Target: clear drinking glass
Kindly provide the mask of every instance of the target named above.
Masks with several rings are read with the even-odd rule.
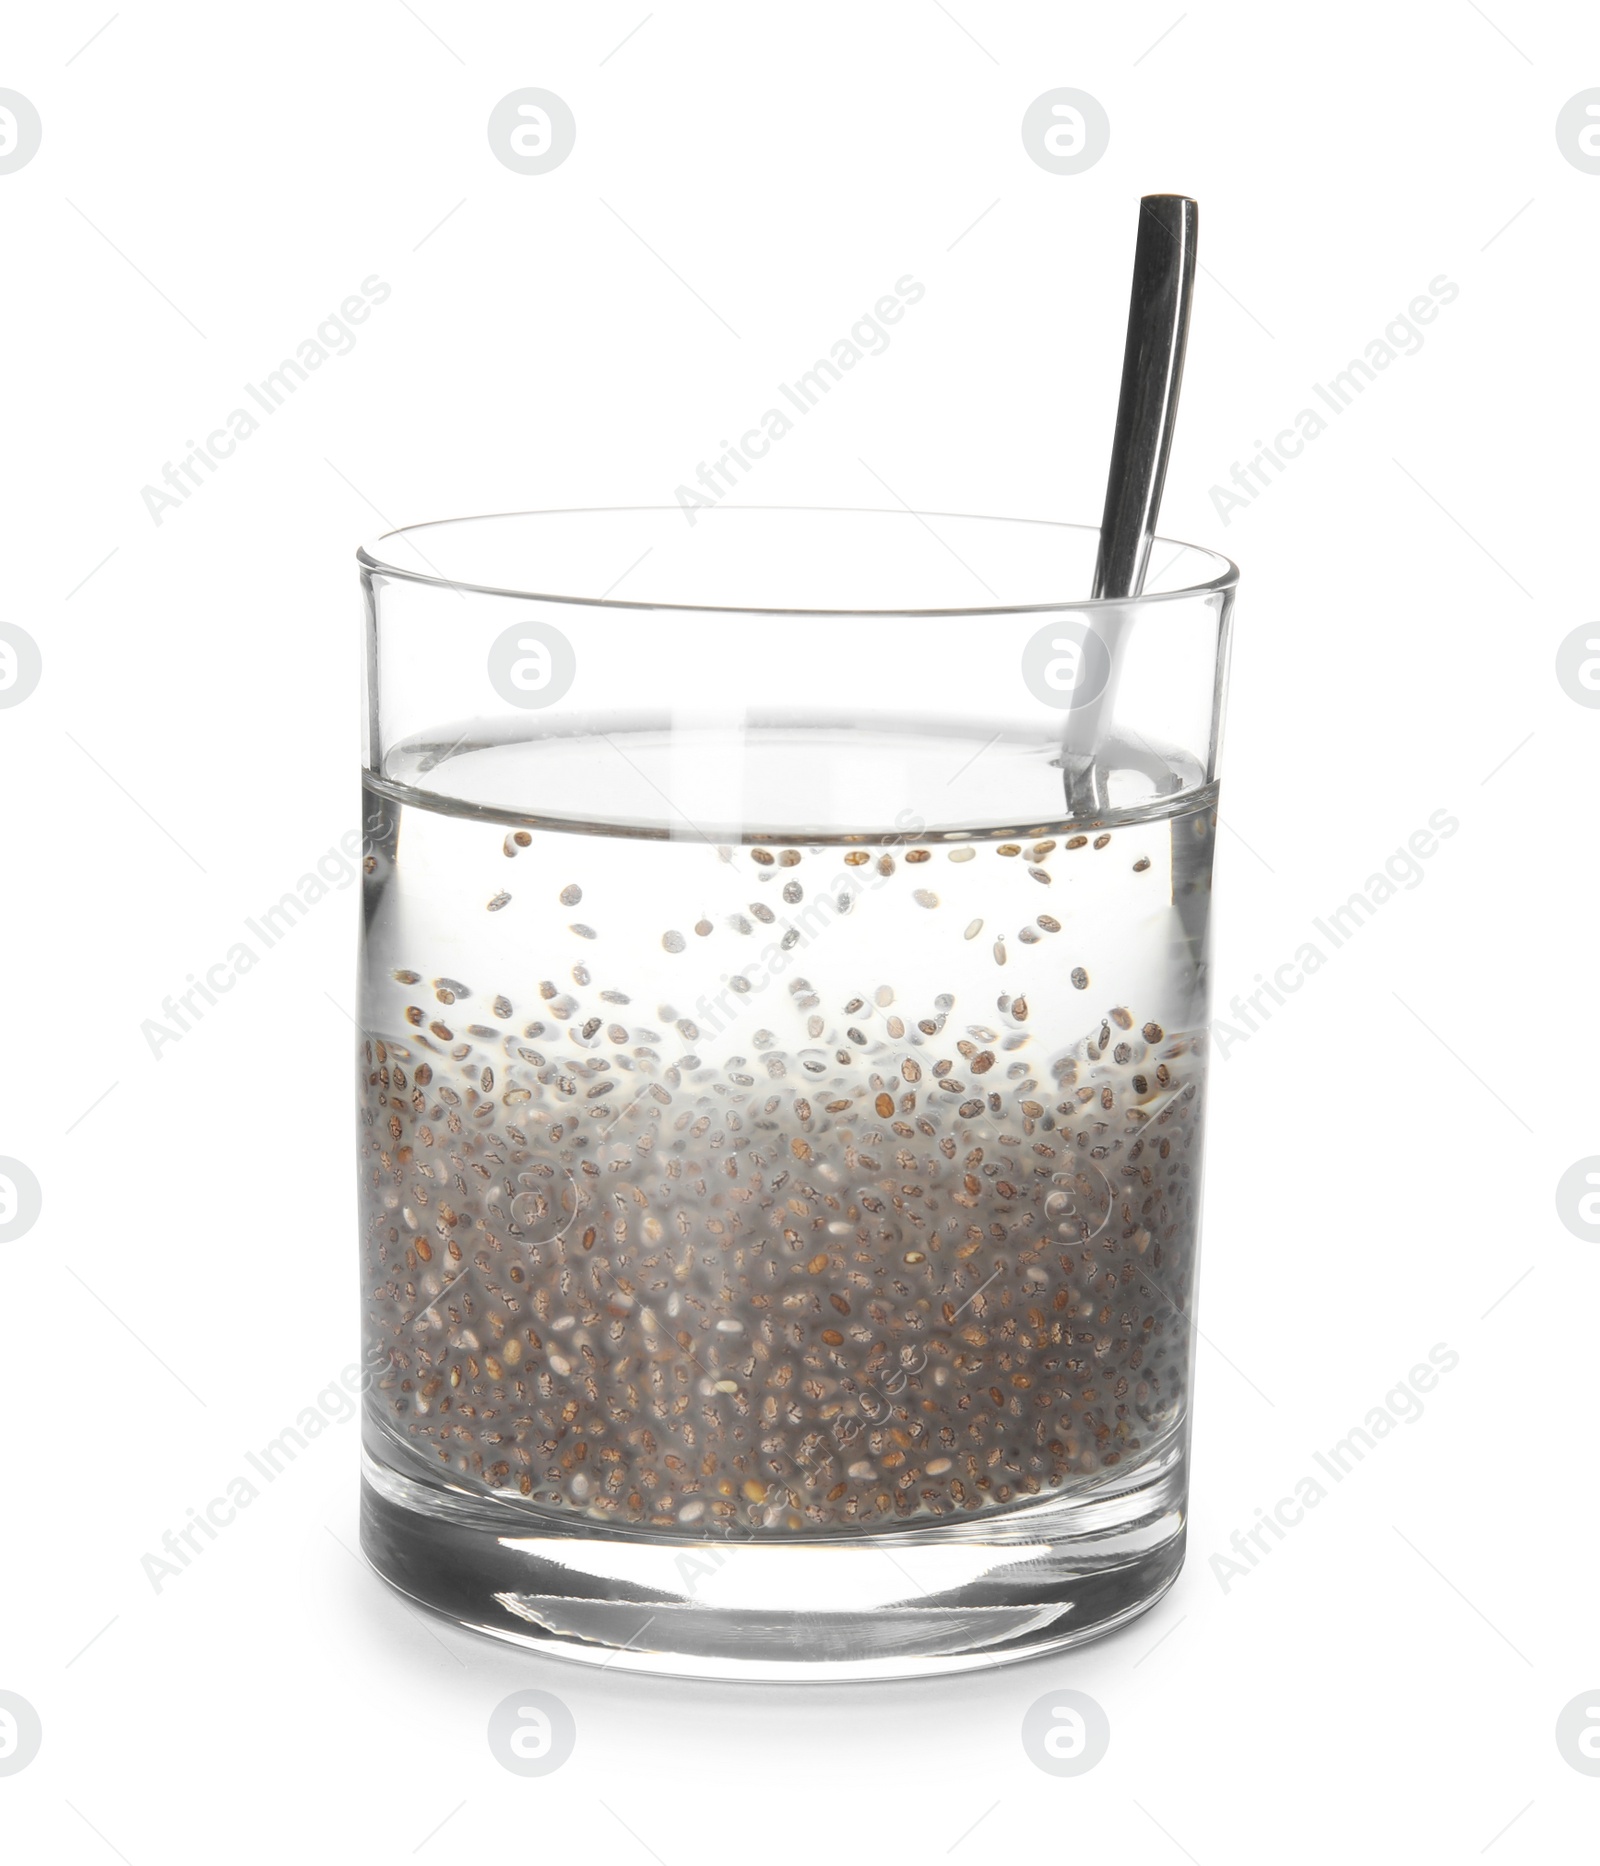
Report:
[[[717,507],[505,515],[405,528],[360,552],[366,606],[365,878],[359,1093],[362,1293],[367,1364],[363,1538],[378,1572],[414,1599],[482,1632],[594,1662],[706,1677],[888,1677],[989,1665],[1080,1642],[1148,1608],[1181,1567],[1205,1084],[1209,899],[1233,566],[1201,549],[1158,540],[1140,599],[1092,602],[1093,529],[986,517]]]

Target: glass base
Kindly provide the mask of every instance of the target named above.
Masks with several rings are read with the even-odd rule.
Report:
[[[620,1531],[423,1482],[367,1455],[363,1459],[362,1544],[378,1574],[407,1597],[471,1630],[578,1662],[674,1676],[786,1682],[895,1679],[989,1667],[1066,1649],[1115,1629],[1152,1606],[1176,1580],[1185,1553],[1184,1447],[1174,1444],[1168,1455],[1105,1487],[982,1517],[831,1539],[771,1536],[713,1540]]]

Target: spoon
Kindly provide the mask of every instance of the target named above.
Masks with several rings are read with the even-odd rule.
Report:
[[[1160,506],[1176,418],[1191,309],[1198,228],[1198,203],[1185,196],[1156,194],[1141,199],[1121,385],[1092,592],[1097,600],[1135,599],[1142,591]],[[1099,619],[1099,631],[1110,656],[1111,674],[1102,691],[1070,717],[1069,743],[1062,757],[1069,814],[1094,815],[1106,807],[1103,774],[1096,768],[1095,753],[1114,702],[1119,644],[1127,618],[1113,609]]]

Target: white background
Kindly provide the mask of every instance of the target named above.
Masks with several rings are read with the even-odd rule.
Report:
[[[18,1862],[536,1858],[570,1847],[617,1863],[903,1851],[973,1863],[1062,1854],[1106,1860],[1578,1859],[1600,1791],[1557,1752],[1556,1715],[1600,1680],[1592,1597],[1592,1328],[1600,1261],[1557,1217],[1559,1175],[1600,1148],[1594,1090],[1592,789],[1600,718],[1561,691],[1556,646],[1592,614],[1598,177],[1562,158],[1556,112],[1600,77],[1600,19],[1579,4],[1080,4],[696,0],[237,6],[73,3],[12,12],[0,78],[41,113],[40,154],[0,181],[5,373],[0,614],[40,643],[44,679],[0,724],[6,894],[1,1150],[38,1174],[44,1216],[1,1250],[5,1463],[0,1678],[44,1719],[38,1760],[0,1783],[0,1845]],[[357,822],[357,541],[395,523],[487,509],[660,501],[909,271],[928,295],[761,470],[753,501],[885,504],[945,509],[1096,520],[1116,387],[1137,196],[1186,191],[1202,202],[1202,271],[1164,526],[1242,564],[1217,887],[1219,1012],[1442,808],[1461,829],[1289,1005],[1215,1067],[1189,1567],[1150,1616],[1081,1653],[938,1684],[749,1690],[599,1675],[459,1636],[392,1597],[356,1560],[356,1429],[332,1428],[179,1578],[154,1592],[140,1564],[356,1356],[350,1046],[355,892],[336,892],[184,1041],[153,1059],[139,1025]],[[140,492],[374,272],[393,294],[282,410],[158,527]],[[1281,477],[1225,525],[1210,494],[1442,273],[1460,296]],[[1253,1570],[1224,1589],[1210,1562],[1442,1341],[1460,1367]],[[559,1693],[579,1726],[571,1762],[536,1782],[506,1774],[484,1741],[490,1709],[527,1683]],[[1111,1718],[1109,1756],[1077,1780],[1041,1774],[1018,1742],[1024,1710],[1059,1685],[1090,1692]],[[515,175],[490,154],[488,111],[524,84],[564,96],[579,124],[574,155],[549,175]],[[1059,84],[1090,91],[1110,114],[1110,152],[1085,174],[1049,175],[1022,147],[1023,109]]]

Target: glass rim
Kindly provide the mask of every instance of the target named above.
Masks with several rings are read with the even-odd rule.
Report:
[[[1220,568],[1211,577],[1173,589],[1120,598],[1086,596],[1039,603],[990,603],[958,606],[836,607],[675,602],[606,596],[596,597],[479,583],[397,565],[381,549],[388,541],[447,526],[489,523],[504,519],[553,518],[600,514],[667,514],[680,510],[672,504],[535,509],[465,515],[395,527],[358,546],[355,559],[365,572],[456,592],[603,610],[658,611],[675,614],[753,615],[822,618],[870,617],[895,618],[1056,614],[1068,609],[1096,611],[1186,600],[1234,591],[1239,577],[1239,567],[1217,550],[1161,535],[1152,538],[1152,551],[1161,546],[1195,552]],[[995,525],[1025,525],[1083,534],[1096,534],[1101,527],[1014,515],[923,511],[906,508],[720,504],[713,511],[803,514],[829,513],[916,519],[940,518]]]

